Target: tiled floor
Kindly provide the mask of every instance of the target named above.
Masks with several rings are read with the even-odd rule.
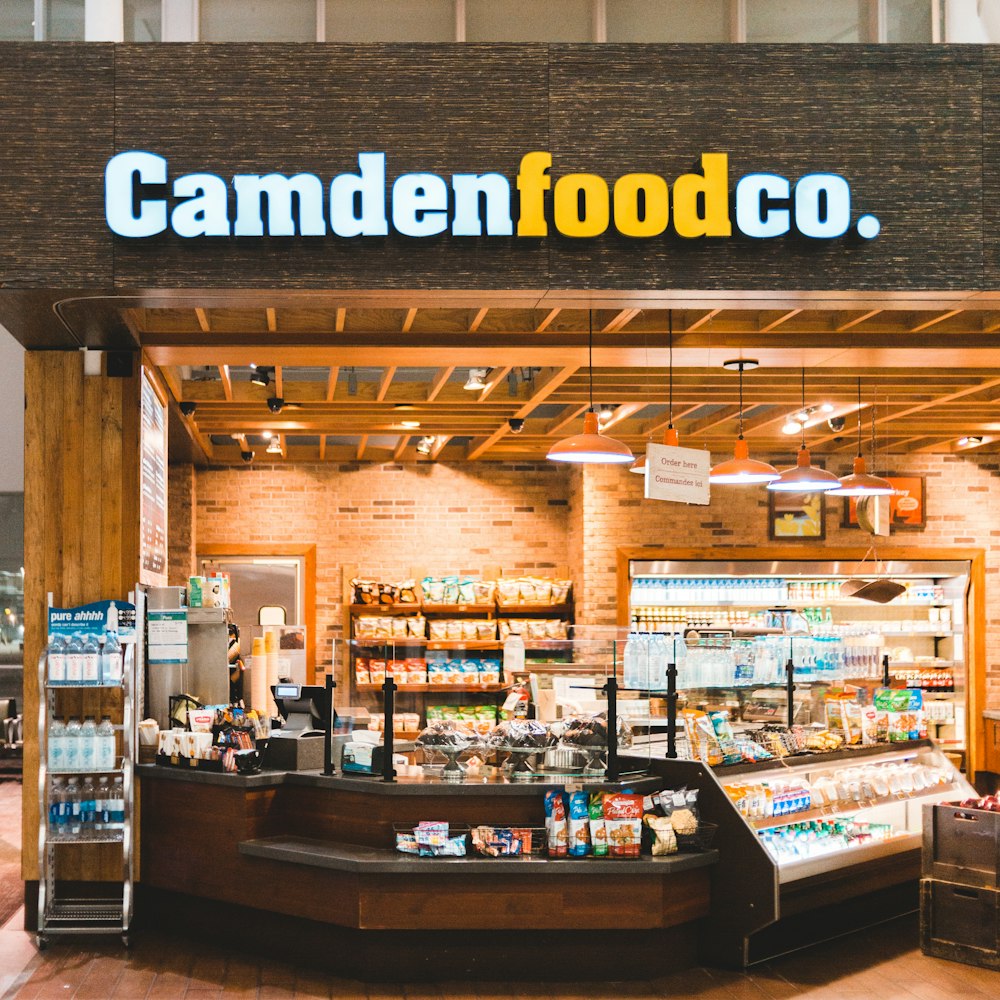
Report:
[[[161,933],[137,932],[132,949],[125,951],[116,937],[85,944],[79,942],[54,944],[38,954],[18,912],[0,931],[0,1000],[95,1000],[157,998],[177,1000],[341,998],[356,1000],[496,1000],[539,997],[548,1000],[605,1000],[682,997],[698,1000],[787,1000],[799,997],[821,1000],[968,1000],[1000,997],[1000,974],[922,956],[917,945],[917,920],[913,916],[782,958],[744,974],[699,968],[655,981],[547,984],[501,983],[447,983],[414,985],[366,984],[318,973],[308,974],[279,962],[223,950],[207,943]],[[19,818],[0,808],[0,839],[19,844]],[[497,943],[510,949],[511,967],[517,968],[517,940]],[[609,956],[609,979],[614,977],[613,957]]]

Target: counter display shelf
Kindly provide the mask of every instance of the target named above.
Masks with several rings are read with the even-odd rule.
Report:
[[[790,937],[813,930],[820,939],[876,921],[913,904],[919,870],[924,805],[959,800],[977,794],[932,740],[916,740],[711,768],[698,761],[653,761],[651,769],[672,784],[698,787],[703,818],[720,826],[715,842],[720,852],[719,877],[727,887],[726,897],[713,900],[713,922],[718,931],[710,946],[715,961],[741,967],[788,949]],[[835,906],[848,907],[804,921],[800,917]]]

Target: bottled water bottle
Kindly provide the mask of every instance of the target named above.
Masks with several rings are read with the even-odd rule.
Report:
[[[104,641],[102,653],[102,662],[101,683],[105,685],[115,685],[120,683],[122,678],[122,649],[116,633],[108,630]]]
[[[72,838],[79,838],[81,831],[81,799],[80,790],[77,777],[68,778],[67,796],[68,812],[65,833]]]
[[[48,655],[48,680],[51,685],[60,685],[66,683],[66,658],[65,641],[61,636],[53,634],[49,636]]]
[[[648,652],[647,656],[648,668],[648,688],[652,691],[665,691],[667,683],[666,672],[668,657],[668,638],[660,634],[652,634],[648,640]]]
[[[96,635],[90,634],[85,636],[82,646],[83,663],[82,672],[82,683],[86,685],[99,685],[101,673],[100,664],[100,646]]]
[[[64,758],[64,745],[66,737],[66,725],[61,719],[53,718],[49,727],[47,757],[49,771],[58,772],[67,770]]]
[[[637,633],[630,633],[626,641],[623,657],[623,679],[625,687],[640,690],[647,689],[649,685],[649,675],[648,652],[649,641],[648,636]]]
[[[108,829],[110,821],[109,815],[110,799],[110,787],[107,777],[101,777],[95,795],[95,832],[100,833]]]
[[[82,683],[83,673],[83,646],[82,639],[77,633],[68,639],[65,647],[66,679],[66,684],[78,685]]]
[[[49,834],[54,835],[61,832],[62,814],[62,809],[66,799],[65,786],[62,779],[55,779],[52,784],[49,805],[48,824]]]
[[[104,716],[101,723],[96,729],[97,747],[95,758],[95,771],[111,771],[115,765],[115,733],[109,716]]]
[[[122,777],[115,777],[111,794],[108,800],[108,828],[114,830],[122,830],[124,825],[125,809],[123,782]]]
[[[81,834],[83,839],[92,838],[95,832],[96,815],[95,786],[92,778],[88,777],[83,780],[81,788],[81,802],[80,806]]]
[[[81,725],[77,718],[71,717],[66,726],[64,737],[64,771],[77,771],[81,769]]]
[[[79,770],[89,772],[95,770],[96,764],[97,740],[97,728],[93,716],[87,716],[81,728],[80,739]]]

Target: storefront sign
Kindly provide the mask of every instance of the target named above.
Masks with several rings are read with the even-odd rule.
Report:
[[[647,448],[646,461],[645,498],[691,504],[706,505],[710,503],[709,479],[710,467],[710,453],[706,451],[662,445],[650,444]]]
[[[728,153],[701,153],[700,171],[683,174],[671,182],[654,173],[627,173],[610,182],[594,173],[570,173],[552,178],[553,156],[541,150],[523,154],[514,184],[518,197],[514,200],[510,179],[499,173],[439,175],[425,172],[400,174],[387,194],[385,152],[359,152],[357,173],[337,174],[327,186],[315,173],[234,174],[230,182],[215,173],[189,173],[170,179],[168,159],[151,152],[132,150],[114,155],[105,168],[105,211],[108,227],[119,236],[140,239],[171,231],[184,238],[205,237],[386,237],[391,230],[414,239],[438,236],[543,238],[550,235],[549,216],[556,232],[570,238],[597,238],[613,227],[622,236],[647,240],[669,233],[685,239],[746,237],[767,240],[792,233],[818,241],[840,238],[851,232],[868,241],[880,233],[880,221],[869,213],[854,219],[849,181],[836,173],[808,173],[793,182],[777,173],[747,173],[731,189]],[[230,213],[230,188],[236,212]],[[161,190],[169,185],[172,201]]]

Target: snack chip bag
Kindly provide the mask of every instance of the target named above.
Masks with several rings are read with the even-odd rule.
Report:
[[[614,793],[606,796],[604,800],[604,816],[610,857],[638,857],[640,852],[642,817],[642,796],[628,793]]]
[[[598,857],[606,857],[608,853],[608,845],[604,815],[604,793],[598,792],[591,795],[589,801],[590,837],[593,856]]]
[[[589,804],[587,792],[578,791],[570,794],[569,801],[568,836],[568,855],[578,857],[586,856],[591,853],[591,847],[589,825]]]
[[[566,806],[564,793],[560,790],[547,790],[544,799],[548,853],[550,857],[565,857],[568,852],[568,823],[566,813]]]

